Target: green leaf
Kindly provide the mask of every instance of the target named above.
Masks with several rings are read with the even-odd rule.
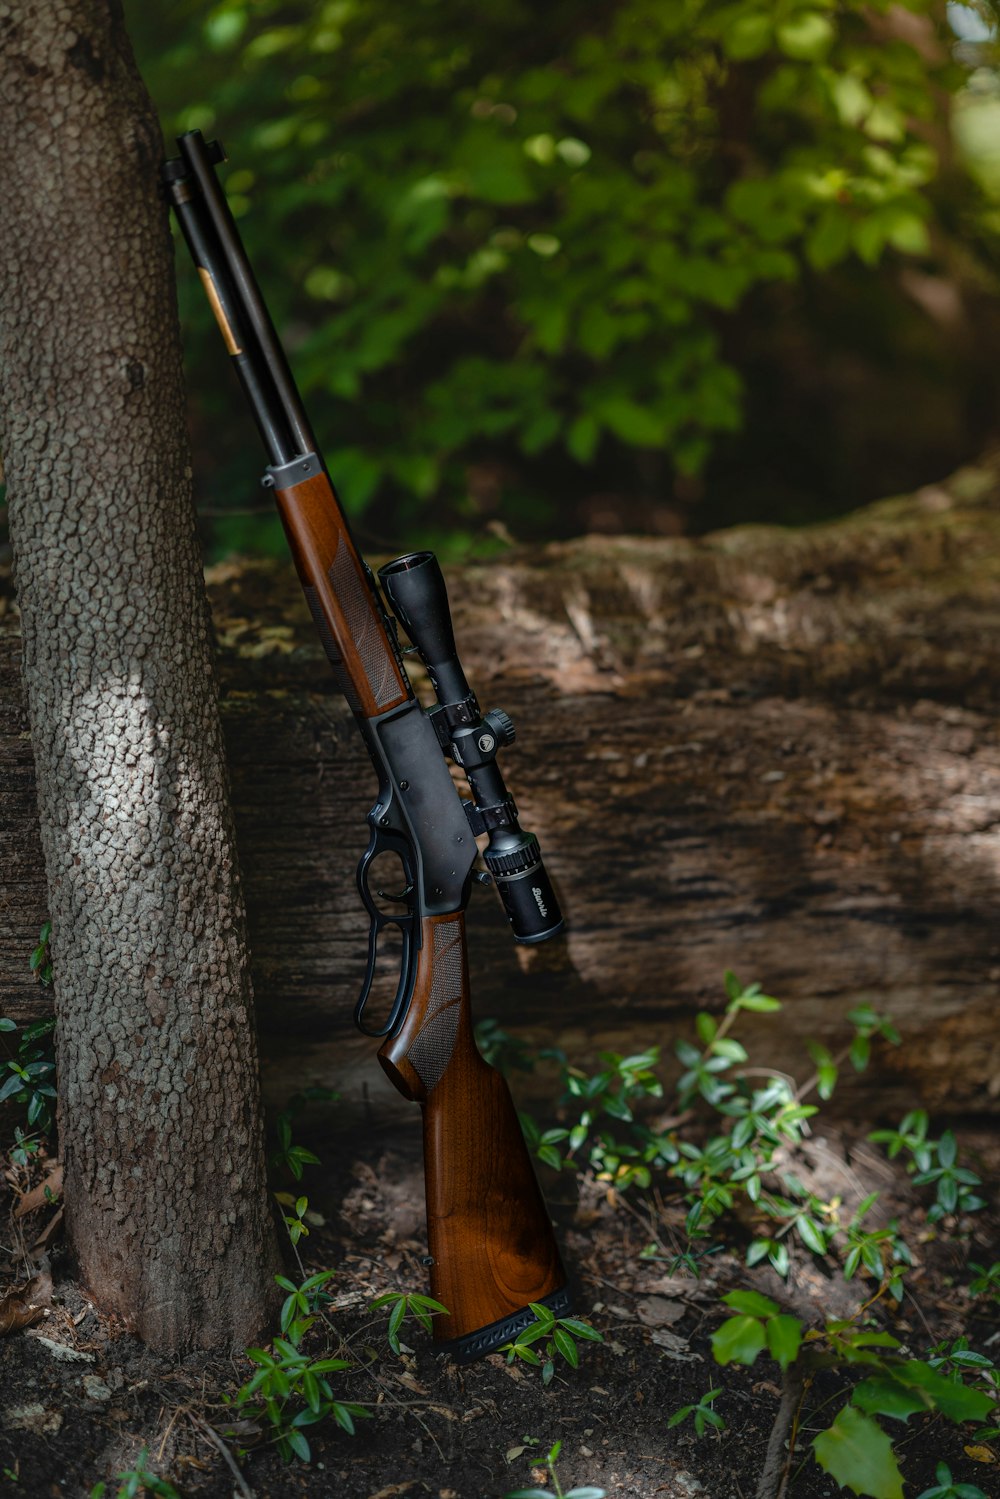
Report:
[[[783,1279],[788,1275],[790,1261],[788,1249],[786,1243],[779,1241],[775,1241],[768,1254],[768,1259],[775,1270]]]
[[[433,1313],[448,1315],[448,1309],[438,1301],[432,1298],[417,1294],[412,1294],[410,1297],[411,1306],[423,1308]]]
[[[753,995],[744,995],[740,1002],[740,1009],[747,1011],[759,1013],[769,1013],[777,1011],[782,1008],[781,1002],[775,998],[764,994],[757,994]]]
[[[821,1228],[814,1220],[807,1217],[801,1217],[796,1220],[796,1230],[802,1240],[811,1251],[818,1255],[825,1255],[827,1248],[826,1241]]]
[[[851,1402],[870,1415],[882,1415],[905,1421],[910,1415],[928,1411],[931,1407],[930,1401],[912,1389],[905,1386],[888,1374],[877,1374],[857,1384],[851,1395]]]
[[[774,21],[767,13],[759,12],[739,15],[724,29],[721,39],[723,49],[729,58],[739,61],[748,60],[761,56],[770,46]]]
[[[552,1335],[554,1345],[568,1363],[574,1368],[579,1367],[579,1353],[574,1340],[570,1333],[560,1326],[555,1326]]]
[[[545,1326],[551,1326],[556,1320],[555,1315],[551,1308],[542,1303],[529,1303],[529,1309],[532,1313],[538,1322]]]
[[[603,1335],[590,1325],[576,1318],[563,1318],[559,1320],[561,1325],[573,1333],[575,1337],[596,1341],[604,1341]]]
[[[935,1408],[950,1419],[957,1422],[970,1420],[985,1421],[995,1407],[990,1396],[979,1390],[954,1382],[921,1360],[912,1360],[906,1362],[896,1373],[898,1378],[906,1384],[923,1390],[933,1402]]]
[[[353,1415],[353,1407],[335,1401],[332,1409],[336,1422],[349,1434],[354,1436],[355,1430]]]
[[[820,1097],[823,1101],[828,1101],[832,1096],[836,1087],[838,1076],[838,1069],[832,1062],[819,1067],[817,1075],[817,1090]]]
[[[766,1318],[776,1316],[780,1310],[777,1303],[763,1295],[754,1291],[732,1291],[722,1298],[723,1303],[735,1311],[754,1317]]]
[[[293,1428],[286,1433],[286,1439],[295,1454],[303,1461],[309,1463],[311,1454],[309,1444],[302,1432]]]
[[[817,12],[804,11],[797,14],[777,27],[776,38],[780,49],[788,56],[801,61],[820,61],[829,49],[834,39],[835,31],[829,20]]]
[[[606,397],[600,404],[599,414],[605,426],[627,443],[641,447],[657,447],[662,443],[664,436],[664,420],[644,405],[639,404],[623,393]]]
[[[713,1042],[711,1048],[714,1054],[736,1063],[742,1063],[748,1060],[748,1054],[743,1046],[737,1041],[731,1038],[723,1038]]]
[[[10,1019],[5,1017],[0,1019],[0,1032],[7,1032],[16,1031],[17,1027],[16,1023]]]
[[[717,1021],[708,1013],[703,1011],[697,1014],[695,1023],[697,1032],[704,1045],[709,1045],[715,1037],[718,1028]]]
[[[779,1315],[768,1320],[765,1327],[768,1349],[783,1371],[796,1359],[802,1339],[802,1325],[799,1319],[789,1315]]]
[[[873,97],[861,79],[854,73],[845,73],[836,78],[831,84],[831,91],[835,107],[842,123],[852,127],[857,126],[873,106]]]
[[[582,464],[589,463],[595,453],[600,437],[600,426],[595,416],[588,413],[577,418],[571,425],[567,436],[566,445],[572,457]]]
[[[718,1363],[725,1365],[732,1362],[751,1366],[758,1355],[765,1347],[766,1341],[763,1324],[755,1317],[742,1315],[728,1319],[716,1330],[711,1339],[714,1357]]]
[[[902,1478],[890,1439],[874,1421],[850,1404],[841,1410],[832,1426],[812,1440],[818,1464],[843,1487],[849,1487],[858,1495],[868,1496],[872,1499],[904,1499]]]

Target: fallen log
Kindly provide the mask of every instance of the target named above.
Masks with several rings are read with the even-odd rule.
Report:
[[[740,1030],[755,1060],[803,1076],[805,1037],[838,1045],[850,1007],[866,1002],[896,1017],[904,1044],[878,1051],[865,1108],[890,1113],[920,1101],[955,1111],[996,1111],[1000,1094],[1000,1043],[992,1019],[1000,973],[1000,745],[996,720],[1000,607],[1000,461],[985,461],[943,482],[834,522],[797,530],[747,526],[696,540],[591,537],[448,569],[459,642],[482,701],[507,708],[521,732],[505,763],[525,824],[539,834],[571,923],[565,940],[516,950],[491,894],[477,893],[470,918],[475,1008],[536,1045],[560,1043],[574,1058],[671,1042],[689,1029],[695,1008],[722,1009],[722,970],[757,979],[786,1003],[781,1018],[756,1017]],[[273,1102],[310,1083],[339,1088],[351,1119],[369,1092],[380,1116],[398,1104],[349,1018],[364,966],[367,925],[352,883],[373,790],[369,762],[332,681],[292,572],[284,563],[230,561],[207,573],[219,646],[220,687],[251,932],[266,1092]],[[0,616],[0,1011],[22,1019],[45,1007],[26,965],[46,908],[33,805],[30,747],[17,687],[16,609]]]

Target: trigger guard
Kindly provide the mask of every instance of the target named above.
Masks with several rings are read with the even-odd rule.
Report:
[[[385,920],[398,918],[386,917],[375,902],[368,883],[368,869],[379,854],[392,851],[398,856],[402,865],[406,886],[411,888],[416,885],[409,843],[400,835],[386,832],[373,824],[369,843],[357,865],[356,882],[360,897],[373,922],[383,926]]]

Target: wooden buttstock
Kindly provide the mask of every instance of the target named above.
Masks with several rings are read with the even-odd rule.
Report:
[[[435,1319],[435,1338],[463,1361],[482,1356],[534,1321],[527,1304],[544,1300],[558,1315],[569,1306],[565,1278],[550,1222],[506,1082],[479,1054],[473,1036],[463,913],[425,918],[422,924],[422,945],[414,995],[401,1030],[383,1045],[378,1058],[394,1085],[423,1108],[425,1177],[432,1294],[449,1312]]]

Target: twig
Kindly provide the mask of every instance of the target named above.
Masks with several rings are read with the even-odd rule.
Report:
[[[785,1453],[786,1437],[793,1426],[805,1388],[805,1383],[801,1371],[793,1364],[784,1374],[782,1395],[769,1438],[764,1465],[759,1478],[755,1499],[781,1499],[786,1487],[792,1456],[792,1449]]]
[[[188,1410],[188,1417],[195,1429],[203,1435],[217,1451],[229,1468],[233,1476],[236,1493],[243,1499],[255,1499],[254,1493],[247,1483],[232,1454],[221,1436],[200,1416]]]

